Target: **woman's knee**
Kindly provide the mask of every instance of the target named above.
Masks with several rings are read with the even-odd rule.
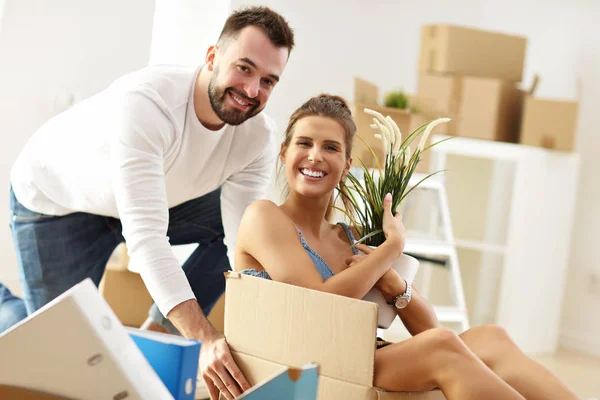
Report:
[[[494,369],[499,361],[508,354],[518,349],[515,343],[513,342],[508,333],[503,327],[496,325],[490,324],[472,328],[461,335],[462,339],[469,348],[489,367]]]
[[[442,351],[454,353],[461,353],[468,350],[458,335],[450,329],[441,327],[443,328],[436,328],[425,331],[420,335],[424,335],[424,339],[427,341],[426,346],[433,351]]]
[[[508,333],[504,328],[498,325],[492,324],[488,324],[473,328],[472,328],[463,335],[468,336],[473,336],[476,340],[487,344],[488,345],[493,344],[497,345],[502,343],[512,345],[513,342]]]

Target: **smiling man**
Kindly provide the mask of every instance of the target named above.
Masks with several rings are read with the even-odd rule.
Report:
[[[227,20],[217,43],[208,49],[204,66],[197,68],[170,66],[149,67],[122,77],[105,90],[48,121],[32,136],[12,168],[10,199],[11,227],[18,258],[27,311],[31,313],[88,276],[99,284],[108,258],[118,243],[126,241],[130,256],[130,268],[139,271],[155,303],[146,326],[155,329],[172,324],[184,335],[202,341],[202,372],[212,397],[216,398],[218,389],[228,400],[249,386],[233,361],[224,338],[204,318],[224,290],[223,272],[230,269],[240,218],[249,204],[265,196],[276,155],[274,123],[262,112],[282,74],[294,44],[293,31],[280,15],[265,7],[253,7],[234,12]],[[181,269],[169,244],[200,244]]]

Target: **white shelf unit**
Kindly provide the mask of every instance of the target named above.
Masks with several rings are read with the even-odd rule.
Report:
[[[496,323],[504,327],[523,350],[531,354],[553,353],[557,346],[567,269],[580,163],[579,155],[514,144],[455,137],[431,149],[431,165],[433,171],[447,169],[448,157],[464,157],[489,160],[494,163],[487,194],[492,200],[485,213],[486,237],[479,239],[455,239],[455,245],[460,250],[480,252],[482,256],[480,281],[476,292],[483,295],[496,285],[498,291],[497,306],[493,313]],[[435,177],[445,180],[449,193],[453,184],[460,184],[460,190],[472,194],[475,199],[482,188],[471,185],[459,176],[460,171],[449,170]],[[458,205],[450,203],[450,211],[455,229],[465,218],[465,204]],[[499,265],[499,282],[491,282],[494,278],[486,264]],[[434,142],[446,139],[445,135],[437,135],[432,138]],[[477,298],[475,303],[484,307],[491,304],[479,304]],[[466,271],[461,259],[463,275]]]

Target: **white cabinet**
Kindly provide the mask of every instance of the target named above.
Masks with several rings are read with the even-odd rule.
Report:
[[[479,253],[480,257],[470,257],[479,261],[477,283],[467,296],[467,303],[471,304],[472,326],[480,321],[497,323],[505,328],[520,347],[528,353],[550,353],[556,350],[568,263],[580,162],[579,154],[558,152],[521,145],[456,137],[432,148],[431,163],[433,170],[448,169],[442,176],[446,183],[456,245],[459,250],[459,260],[463,276],[468,273],[462,254]],[[469,160],[488,160],[488,178],[485,182],[469,179],[474,164],[469,165]],[[470,234],[470,225],[484,227],[475,234]],[[444,140],[447,136],[437,135],[432,141]],[[461,164],[459,158],[467,161]]]

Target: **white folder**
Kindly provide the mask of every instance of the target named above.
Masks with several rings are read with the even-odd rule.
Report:
[[[86,279],[19,323],[0,335],[0,385],[23,388],[72,399],[143,400],[169,400],[173,398],[101,295],[91,280]]]

